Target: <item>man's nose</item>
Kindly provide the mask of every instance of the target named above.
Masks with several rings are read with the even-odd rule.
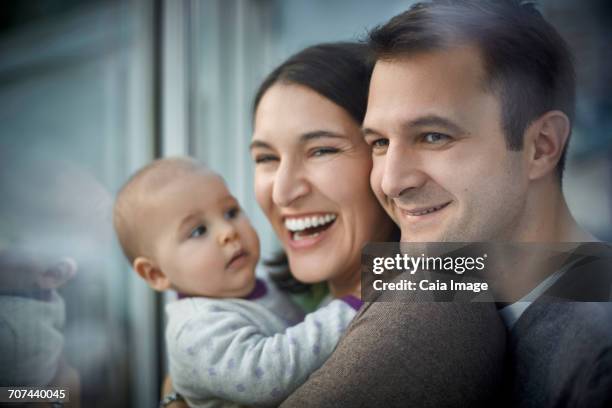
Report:
[[[287,207],[291,205],[300,198],[308,194],[310,190],[310,186],[303,168],[300,163],[286,161],[281,163],[275,175],[272,196],[273,202],[278,206],[283,207]]]
[[[218,237],[218,241],[220,245],[225,245],[238,239],[238,232],[234,224],[228,221],[224,221],[220,228],[221,228]]]
[[[398,145],[394,146],[390,145],[385,156],[383,171],[381,182],[381,189],[385,195],[391,198],[396,198],[400,196],[405,192],[423,186],[427,178],[420,165],[420,159],[416,153],[409,147]]]

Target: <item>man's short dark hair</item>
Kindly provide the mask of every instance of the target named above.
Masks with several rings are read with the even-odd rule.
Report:
[[[572,56],[566,43],[552,25],[543,18],[532,2],[520,0],[434,0],[427,2],[417,3],[405,12],[392,18],[389,22],[372,30],[369,34],[369,44],[378,59],[389,60],[413,53],[434,51],[456,46],[473,44],[477,46],[483,59],[486,76],[486,86],[500,97],[502,109],[502,123],[508,148],[512,150],[521,150],[523,146],[523,135],[529,124],[547,111],[560,109],[573,123],[575,106],[575,75]],[[559,178],[563,175],[568,139],[557,167]]]

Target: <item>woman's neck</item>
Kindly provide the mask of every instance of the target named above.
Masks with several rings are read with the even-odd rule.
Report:
[[[335,298],[339,298],[350,295],[354,296],[360,299],[361,297],[361,279],[360,270],[356,273],[352,273],[347,276],[343,276],[333,280],[330,280],[328,283],[331,295]]]

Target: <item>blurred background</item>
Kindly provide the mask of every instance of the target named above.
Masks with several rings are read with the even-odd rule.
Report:
[[[163,343],[163,297],[157,296],[130,271],[112,234],[110,209],[115,192],[133,171],[157,157],[188,154],[197,157],[222,174],[260,232],[264,257],[277,247],[271,230],[256,204],[252,190],[253,167],[247,150],[251,131],[251,106],[256,86],[273,67],[301,48],[319,42],[363,38],[368,29],[405,10],[413,1],[278,0],[2,0],[0,14],[0,250],[23,251],[25,259],[40,265],[70,256],[78,265],[78,272],[58,288],[66,309],[62,347],[66,362],[79,374],[82,407],[155,407],[164,370]],[[612,239],[612,60],[612,5],[609,1],[542,0],[539,8],[566,38],[575,53],[578,76],[578,108],[564,185],[570,206],[580,223],[604,241]]]

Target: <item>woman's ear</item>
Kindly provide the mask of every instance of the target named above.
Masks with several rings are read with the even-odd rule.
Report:
[[[569,137],[570,131],[570,122],[565,113],[555,110],[546,113],[530,124],[525,135],[524,144],[524,149],[527,149],[529,164],[529,179],[535,180],[554,172],[560,160]]]
[[[163,291],[170,288],[171,284],[168,278],[152,261],[145,257],[137,257],[133,263],[133,268],[155,291]]]

